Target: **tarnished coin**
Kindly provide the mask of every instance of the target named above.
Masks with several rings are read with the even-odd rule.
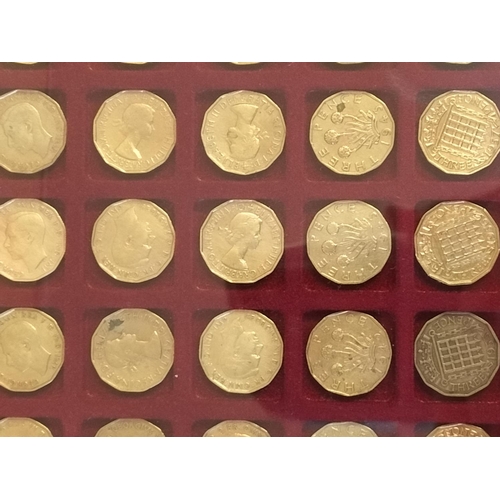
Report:
[[[219,97],[206,112],[202,126],[201,136],[207,155],[218,167],[227,172],[240,175],[247,175],[256,173],[267,169],[283,151],[286,131],[284,119],[280,108],[266,95],[251,91],[237,91]]]
[[[415,248],[416,258],[428,276],[447,285],[466,285],[471,284],[483,277],[491,271],[497,259],[500,248],[500,238],[498,226],[485,208],[470,202],[460,201],[458,202],[442,202],[430,209],[422,218],[415,233]]]
[[[378,321],[367,313],[350,311],[346,311],[327,315],[313,329],[309,337],[306,349],[306,357],[310,372],[316,381],[327,391],[344,396],[354,396],[367,393],[374,389],[384,378],[388,372],[392,356],[392,351],[390,341],[386,331]]]
[[[255,392],[269,385],[281,368],[283,355],[283,342],[279,332],[274,322],[262,313],[251,310],[230,310],[219,315],[212,319],[204,331],[200,339],[199,354],[200,363],[208,379],[226,392],[246,394]]]
[[[499,353],[500,345],[495,333],[489,324],[483,319],[471,313],[453,312],[447,312],[438,315],[430,320],[424,325],[416,339],[415,344],[414,356],[416,368],[426,385],[443,395],[466,397],[476,393],[488,386],[499,368]]]
[[[0,206],[0,274],[8,279],[19,282],[32,282],[43,278],[55,271],[64,256],[66,247],[66,232],[64,223],[56,210],[45,202],[35,199],[13,199]]]
[[[172,151],[176,141],[176,123],[175,118],[168,104],[160,97],[150,92],[142,90],[126,90],[112,96],[103,103],[94,120],[94,143],[101,156],[107,164],[122,172],[131,174],[146,173],[156,168],[165,162]]]
[[[489,435],[480,427],[468,424],[463,424],[459,423],[459,424],[442,425],[434,429],[427,437],[489,437]]]
[[[230,283],[253,283],[270,274],[276,267],[284,252],[284,230],[278,218],[272,209],[261,203],[253,200],[230,200],[220,205],[211,211],[201,228],[200,237],[200,249],[202,256],[211,272]]]
[[[241,420],[227,420],[219,423],[206,431],[203,437],[270,437],[269,433],[263,428],[253,422]]]
[[[425,156],[430,163],[445,173],[460,175],[469,175],[485,168],[491,164],[500,150],[500,113],[495,103],[477,91],[450,91],[433,99],[422,114],[419,124],[419,143]]]
[[[8,390],[18,392],[30,392],[40,389],[53,381],[61,369],[64,358],[64,337],[56,321],[49,315],[39,310],[31,308],[15,308],[0,314],[0,385]]]
[[[139,419],[127,418],[125,419],[117,419],[105,425],[97,432],[96,437],[165,437],[162,430],[147,420]]]
[[[108,384],[118,390],[128,392],[143,392],[157,385],[164,380],[172,366],[174,357],[174,339],[166,322],[160,317],[146,309],[122,309],[109,315],[101,321],[92,338],[91,347],[91,356],[92,362],[100,378]]]
[[[57,159],[65,147],[67,126],[65,117],[58,103],[46,94],[36,90],[16,90],[0,96],[0,165],[10,172],[26,174],[36,173],[52,165]]]
[[[369,427],[359,423],[353,422],[334,422],[326,425],[321,428],[312,435],[312,437],[377,437],[377,434]]]
[[[11,417],[0,420],[0,437],[53,437],[52,434],[48,428],[36,420],[29,418],[24,418]]]
[[[92,235],[92,249],[97,262],[102,269],[108,274],[119,281],[134,283],[142,282],[155,278],[165,269],[172,259],[175,245],[175,235],[174,228],[168,214],[154,203],[146,200],[130,199],[113,203],[104,210],[95,223]]]
[[[314,113],[310,126],[310,143],[319,161],[325,166],[338,174],[351,175],[360,175],[372,171],[381,165],[393,148],[395,137],[395,123],[389,110],[383,101],[368,92],[354,91],[344,91],[333,95],[324,100]]]
[[[381,272],[391,253],[391,230],[385,219],[378,209],[367,203],[360,201],[342,200],[330,204],[318,212],[312,221],[307,232],[307,253],[316,270],[324,277],[338,284],[359,284],[365,282]]]

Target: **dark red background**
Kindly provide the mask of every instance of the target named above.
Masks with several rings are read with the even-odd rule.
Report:
[[[414,258],[413,233],[421,215],[438,201],[467,199],[485,206],[500,224],[500,157],[485,170],[469,177],[448,176],[427,163],[417,143],[418,119],[430,99],[450,89],[478,90],[500,105],[500,63],[479,63],[463,66],[440,63],[372,63],[344,66],[333,63],[271,63],[240,67],[223,63],[153,63],[142,66],[106,63],[46,63],[29,66],[0,64],[0,93],[24,87],[44,91],[60,102],[69,124],[66,149],[52,167],[31,177],[0,171],[0,203],[16,197],[37,197],[56,207],[67,227],[67,255],[55,273],[38,282],[23,284],[0,278],[0,311],[15,307],[38,307],[55,317],[66,338],[66,360],[55,382],[35,393],[13,393],[0,388],[0,417],[21,416],[36,418],[48,426],[56,436],[92,436],[103,424],[120,417],[144,418],[156,423],[168,436],[197,436],[222,419],[248,419],[265,426],[273,436],[308,436],[326,422],[350,420],[369,424],[380,436],[422,436],[438,424],[464,422],[480,425],[492,435],[500,436],[500,374],[481,392],[467,399],[445,398],[423,384],[413,366],[413,341],[424,322],[437,313],[449,310],[471,311],[483,316],[500,334],[499,291],[499,266],[476,284],[462,288],[446,287],[427,277]],[[347,309],[362,310],[374,315],[385,326],[393,344],[393,359],[387,378],[370,394],[349,399],[327,393],[310,376],[305,359],[305,346],[312,327],[326,314]],[[317,161],[308,143],[309,117],[324,98],[336,92],[349,89],[370,91],[387,102],[396,123],[396,145],[383,165],[371,173],[355,178],[334,174]],[[391,225],[394,250],[382,273],[360,286],[338,286],[319,276],[310,263],[305,250],[305,232],[315,212],[337,199],[361,199],[378,206]],[[209,273],[199,253],[199,229],[208,212],[226,199],[253,198],[273,207],[285,228],[286,251],[273,274],[253,285],[230,285]],[[259,309],[275,321],[286,344],[282,370],[268,387],[252,395],[232,395],[218,389],[206,379],[198,362],[198,340],[211,317],[230,308]],[[287,128],[285,151],[267,171],[246,178],[221,172],[205,155],[199,135],[204,111],[223,93],[244,89],[266,93],[282,108]],[[167,320],[175,336],[175,362],[164,383],[143,394],[120,393],[98,379],[90,360],[90,339],[102,317],[122,307],[147,307]],[[109,203],[129,197],[153,200],[170,214],[177,234],[174,259],[159,278],[137,285],[116,282],[98,267],[91,252],[90,237],[94,220]],[[177,145],[166,163],[149,174],[134,176],[119,173],[105,164],[92,144],[92,120],[104,99],[123,89],[147,89],[166,99],[177,117]]]

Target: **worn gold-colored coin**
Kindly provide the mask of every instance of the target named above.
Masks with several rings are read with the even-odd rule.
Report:
[[[489,435],[481,428],[477,426],[466,424],[459,423],[459,424],[442,425],[434,429],[427,437],[489,437]]]
[[[253,422],[241,420],[227,420],[219,423],[206,431],[203,437],[270,437],[268,431]]]
[[[500,238],[498,226],[485,208],[470,202],[441,202],[424,214],[415,232],[415,248],[416,258],[428,276],[447,285],[467,285],[475,282],[490,272],[494,266],[500,250]]]
[[[118,390],[128,392],[143,392],[157,385],[164,380],[172,366],[174,357],[174,338],[166,322],[160,317],[146,309],[122,309],[109,315],[101,321],[92,338],[91,345],[91,356],[92,362],[100,378],[108,384]]]
[[[44,202],[36,199],[13,199],[0,206],[0,274],[13,281],[22,282],[30,282],[39,280],[49,275],[57,268],[64,256],[66,247],[66,232],[64,223],[55,208]]]
[[[52,434],[48,428],[36,420],[29,418],[8,417],[0,421],[0,437],[53,437]]]
[[[362,201],[343,200],[334,202],[319,211],[311,222],[307,232],[307,253],[315,269],[324,277],[338,284],[359,284],[365,282],[381,272],[391,253],[391,231],[387,222],[379,210],[369,204]]]
[[[165,162],[172,151],[176,141],[176,123],[175,118],[168,104],[160,97],[150,92],[142,90],[126,90],[112,96],[103,103],[94,120],[94,144],[105,162],[109,165],[122,172],[132,174],[146,173],[156,168]]]
[[[496,335],[488,322],[472,313],[452,312],[446,312],[439,315],[426,322],[416,339],[414,352],[415,366],[425,384],[441,394],[448,396],[466,397],[476,393],[489,385],[499,368],[499,353],[500,345]]]
[[[46,94],[36,90],[16,90],[0,96],[0,166],[11,172],[26,174],[36,173],[52,165],[57,159],[65,147],[67,126],[65,117],[58,103]]]
[[[261,203],[253,200],[230,200],[212,210],[203,224],[200,233],[200,248],[201,254],[211,272],[230,283],[253,283],[270,274],[276,267],[284,252],[284,230],[278,218],[272,209]]]
[[[206,112],[202,126],[201,136],[207,155],[218,167],[227,172],[240,175],[249,175],[265,170],[273,163],[283,150],[286,131],[284,119],[280,108],[266,95],[251,91],[237,91],[219,97]]]
[[[96,437],[165,437],[161,429],[147,420],[131,418],[126,418],[124,419],[117,419],[105,425],[97,432]]]
[[[239,65],[247,65],[260,64],[260,62],[232,62],[232,64]]]
[[[377,437],[377,434],[369,427],[359,423],[353,422],[336,422],[327,424],[314,433],[311,437]]]
[[[64,358],[64,337],[56,321],[49,315],[39,310],[31,308],[14,308],[0,314],[0,386],[14,392],[30,392],[40,389],[53,381],[61,369]]]
[[[375,318],[366,313],[351,311],[345,311],[331,314],[323,318],[313,329],[309,337],[306,349],[306,357],[310,372],[316,381],[327,391],[344,396],[354,396],[367,393],[374,389],[384,378],[388,372],[392,356],[390,340],[385,329]]]
[[[491,164],[500,150],[500,113],[495,103],[477,91],[450,91],[437,97],[430,102],[420,118],[418,139],[423,152],[429,162],[436,167],[446,173],[460,175],[469,175],[485,168]]]
[[[229,310],[213,318],[205,329],[200,339],[199,352],[200,363],[208,379],[220,388],[228,392],[246,394],[255,392],[269,385],[278,373],[282,364],[283,352],[283,342],[280,334],[274,322],[262,313],[251,310]]]
[[[310,126],[310,142],[315,154],[320,162],[329,169],[339,174],[350,175],[360,175],[372,171],[381,165],[393,148],[395,137],[395,125],[391,113],[383,101],[368,92],[354,91],[344,91],[333,95],[324,100],[314,113]]]
[[[175,234],[173,225],[167,213],[151,201],[134,199],[129,199],[113,203],[104,210],[95,223],[92,235],[92,249],[97,262],[102,269],[108,274],[119,281],[134,283],[142,282],[155,278],[165,269],[172,259],[175,245]]]

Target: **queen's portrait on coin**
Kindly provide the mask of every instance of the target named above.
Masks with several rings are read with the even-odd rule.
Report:
[[[10,255],[13,260],[22,260],[30,273],[39,267],[41,263],[46,257],[46,253],[44,247],[44,241],[46,229],[44,220],[41,215],[35,212],[19,212],[11,217],[8,221],[5,232],[6,237],[3,245]]]
[[[121,120],[117,120],[117,124],[125,138],[116,148],[115,151],[120,156],[129,160],[142,160],[142,156],[141,152],[138,148],[142,140],[149,138],[154,130],[153,126],[155,110],[147,104],[143,103],[134,103],[127,107],[124,112]]]
[[[7,109],[0,119],[3,130],[8,139],[8,143],[9,147],[15,149],[21,154],[25,154],[32,150],[42,158],[47,155],[52,137],[43,126],[39,112],[34,106],[26,102],[19,103]]]
[[[245,257],[249,250],[257,248],[262,238],[261,233],[262,219],[253,213],[247,212],[240,212],[232,219],[228,227],[222,228],[227,243],[231,245],[230,249],[221,259],[222,263],[233,269],[240,270],[247,270],[248,266]]]
[[[128,209],[122,214],[115,219],[116,232],[112,244],[111,251],[116,264],[128,268],[144,265],[149,259],[152,248],[152,243],[155,238],[147,221],[141,221],[138,216],[136,211],[133,207]]]
[[[20,321],[9,326],[0,334],[0,346],[6,358],[6,364],[23,373],[30,369],[42,376],[47,372],[48,364],[51,356],[41,343],[35,327],[26,321]]]
[[[255,116],[259,107],[251,104],[240,103],[232,106],[232,111],[237,117],[235,125],[229,128],[227,135],[231,156],[237,160],[242,161],[248,160],[254,158],[258,153],[260,146],[260,128],[253,124]]]

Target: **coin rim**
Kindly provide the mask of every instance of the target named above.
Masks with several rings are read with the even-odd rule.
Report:
[[[109,97],[102,103],[93,120],[93,143],[99,154],[106,164],[118,171],[125,174],[137,175],[149,173],[164,164],[170,156],[176,144],[177,138],[177,127],[176,118],[168,103],[161,97],[151,91],[143,90],[136,90],[130,89],[128,90],[123,90]],[[119,166],[114,165],[111,161],[107,159],[105,154],[98,143],[99,141],[97,137],[97,123],[99,117],[109,103],[111,101],[119,97],[120,95],[129,93],[149,95],[158,100],[165,105],[173,121],[173,142],[168,152],[163,160],[159,163],[155,163],[147,170],[128,171]],[[145,63],[121,63],[124,64],[147,64]]]
[[[216,386],[228,393],[237,394],[252,394],[268,386],[274,380],[281,369],[283,364],[284,345],[282,336],[274,321],[269,317],[258,311],[250,309],[230,309],[219,314],[212,318],[203,331],[200,337],[198,351],[199,362],[207,379]],[[238,390],[229,389],[218,381],[212,379],[211,374],[206,370],[202,358],[203,340],[215,322],[224,316],[232,313],[253,314],[260,316],[262,320],[270,322],[272,327],[274,327],[278,337],[281,349],[281,354],[278,365],[276,367],[274,373],[267,382],[252,390],[244,389],[236,389]]]
[[[343,421],[341,422],[330,422],[324,425],[312,434],[311,437],[321,437],[319,438],[334,437],[379,437],[372,428],[364,424],[358,422],[348,421]],[[371,434],[373,434],[369,436],[324,436],[318,435],[320,432],[328,428],[333,425],[353,425],[358,428],[365,430]]]
[[[275,162],[283,152],[286,139],[286,123],[281,108],[269,97],[267,95],[257,91],[247,90],[238,90],[221,95],[212,103],[206,111],[202,122],[201,133],[201,137],[204,150],[207,157],[219,168],[225,172],[236,175],[245,176],[253,175],[266,170]],[[249,172],[243,172],[230,170],[218,164],[207,150],[207,146],[204,135],[204,130],[211,111],[219,102],[227,97],[245,93],[256,94],[265,98],[272,104],[273,104],[278,111],[283,125],[283,139],[280,144],[279,151],[266,167]]]
[[[50,101],[55,107],[62,121],[63,126],[62,143],[59,149],[55,155],[52,161],[32,171],[20,171],[11,169],[0,160],[0,166],[6,170],[12,173],[24,175],[35,174],[53,165],[61,155],[66,146],[67,136],[67,122],[60,104],[54,99],[47,94],[39,90],[31,89],[17,89],[0,95],[0,101],[3,99],[15,94],[28,94],[35,93]]]
[[[109,314],[100,321],[91,338],[91,360],[96,372],[101,380],[120,392],[137,393],[143,393],[162,383],[172,368],[174,362],[175,352],[175,339],[166,321],[161,317],[148,309],[140,308],[122,308]],[[119,315],[125,313],[130,313],[134,311],[138,311],[147,313],[152,316],[161,321],[170,335],[172,343],[172,359],[167,370],[161,378],[152,385],[149,385],[143,389],[130,389],[119,387],[103,377],[98,364],[94,357],[95,346],[94,345],[96,336],[101,328],[111,316]]]
[[[477,429],[485,434],[485,436],[475,436],[478,437],[491,437],[483,428],[472,424],[458,423],[454,424],[444,424],[436,427],[425,437],[473,437],[471,436],[436,436],[435,432],[452,427],[460,426],[472,428]]]
[[[5,316],[12,313],[14,311],[29,311],[34,312],[40,314],[45,317],[48,321],[52,321],[56,328],[54,329],[58,332],[62,346],[61,353],[61,359],[60,363],[58,367],[54,372],[52,376],[49,380],[38,386],[34,388],[26,389],[11,389],[3,384],[0,378],[0,386],[11,392],[34,392],[48,385],[54,381],[63,366],[65,358],[65,340],[64,335],[57,321],[53,317],[41,310],[36,308],[26,307],[15,307],[0,313],[0,321]]]
[[[422,152],[428,163],[429,163],[446,174],[451,175],[467,176],[472,175],[486,168],[492,164],[500,152],[500,145],[497,149],[496,153],[492,156],[491,160],[482,166],[470,172],[462,171],[451,171],[445,170],[445,168],[439,165],[427,156],[426,152],[427,148],[423,143],[422,137],[423,121],[424,116],[425,116],[437,100],[442,99],[449,95],[456,94],[473,94],[478,95],[492,106],[496,112],[497,116],[500,122],[500,112],[495,102],[480,92],[473,90],[450,90],[433,98],[426,107],[419,118],[418,141]],[[469,63],[446,63],[449,64],[471,64]]]
[[[361,311],[345,310],[329,314],[323,317],[312,329],[309,335],[306,347],[305,354],[308,367],[310,373],[316,382],[325,390],[331,393],[350,398],[366,394],[374,390],[386,377],[391,366],[393,353],[392,349],[391,340],[384,326],[372,315]],[[349,394],[339,390],[332,389],[325,387],[321,381],[317,378],[313,371],[312,362],[309,353],[310,346],[312,342],[313,334],[323,322],[334,316],[346,315],[347,314],[353,314],[359,316],[367,316],[373,320],[381,329],[385,334],[389,351],[389,362],[387,363],[385,372],[373,386],[366,390],[359,392]]]
[[[202,437],[217,437],[222,438],[231,437],[238,437],[236,436],[209,436],[208,433],[213,430],[225,424],[229,424],[231,423],[236,424],[249,425],[257,431],[262,433],[262,436],[247,436],[250,437],[271,437],[268,431],[264,428],[254,422],[246,420],[237,420],[231,419],[229,420],[224,420],[219,422],[206,430]]]
[[[27,278],[19,279],[14,279],[6,275],[2,269],[0,269],[0,275],[13,282],[20,282],[25,283],[38,281],[48,276],[57,270],[66,254],[66,228],[63,220],[56,208],[39,199],[33,198],[13,198],[0,205],[0,212],[5,207],[16,202],[33,202],[40,203],[53,212],[54,217],[58,220],[62,227],[63,250],[53,269],[48,271],[36,278],[31,279]]]
[[[418,373],[425,385],[426,385],[443,396],[454,398],[456,397],[461,398],[465,398],[473,395],[489,386],[497,372],[500,366],[500,342],[494,330],[491,326],[488,321],[477,315],[471,312],[451,311],[443,312],[427,320],[420,330],[415,339],[413,348],[414,352],[414,365]],[[486,383],[478,388],[467,394],[451,394],[437,388],[428,383],[425,379],[417,364],[417,343],[419,339],[424,333],[425,329],[432,323],[442,317],[448,315],[453,315],[470,316],[480,323],[484,324],[491,334],[497,346],[497,365]]]
[[[500,231],[496,222],[487,209],[475,203],[464,200],[460,200],[458,201],[442,201],[438,203],[425,212],[420,219],[414,234],[414,254],[421,268],[427,276],[443,284],[450,286],[459,286],[470,285],[480,280],[492,271],[500,253]],[[491,263],[485,271],[474,278],[469,280],[464,279],[453,282],[447,281],[431,272],[426,270],[419,257],[417,239],[425,218],[438,207],[442,205],[458,205],[471,205],[475,208],[483,212],[487,218],[489,218],[496,231],[497,252]]]
[[[50,429],[40,422],[32,418],[28,417],[6,417],[0,420],[0,428],[4,423],[8,423],[8,421],[27,421],[40,428],[48,434],[47,436],[35,436],[38,437],[54,437]],[[36,437],[34,436],[11,436],[14,437]],[[0,436],[3,437],[9,437],[7,436]]]
[[[150,437],[165,437],[163,430],[148,420],[141,418],[117,418],[119,419],[112,420],[98,429],[98,430],[94,437],[120,437],[118,436],[114,436],[98,435],[103,431],[109,427],[113,424],[122,423],[126,421],[133,421],[138,422],[145,423],[156,431],[162,434],[162,436],[147,436]],[[147,437],[145,436],[127,436],[130,437]]]
[[[306,249],[309,260],[317,273],[328,280],[340,285],[359,285],[367,282],[382,272],[390,257],[392,252],[392,231],[389,224],[380,210],[371,204],[361,200],[337,200],[325,206],[315,213],[308,227],[306,234]],[[381,266],[379,266],[379,270],[363,281],[349,282],[347,283],[326,275],[321,272],[316,266],[311,255],[312,251],[310,247],[310,233],[312,230],[315,220],[319,213],[324,211],[336,204],[350,204],[348,203],[363,204],[369,207],[378,213],[378,214],[385,223],[389,234],[389,246],[387,255]]]
[[[209,271],[213,274],[227,282],[235,284],[248,284],[255,283],[268,276],[275,270],[284,254],[285,246],[285,232],[280,220],[272,208],[256,200],[242,199],[233,199],[224,202],[211,210],[205,219],[200,229],[200,253]],[[255,279],[248,279],[243,281],[224,276],[217,270],[213,270],[210,265],[203,252],[203,233],[210,219],[218,210],[227,205],[236,203],[242,203],[257,204],[265,209],[270,211],[281,230],[282,237],[282,241],[280,253],[274,265],[266,272]]]
[[[107,274],[116,280],[125,283],[135,284],[145,282],[157,278],[166,268],[171,262],[175,254],[176,238],[175,228],[168,213],[155,203],[146,199],[123,199],[112,203],[103,209],[94,223],[91,238],[91,247],[95,260],[101,269]],[[121,279],[112,274],[105,266],[100,263],[94,249],[94,240],[97,226],[99,222],[106,214],[111,207],[126,202],[133,202],[148,203],[152,205],[162,213],[167,219],[171,228],[172,238],[172,250],[169,258],[162,267],[160,267],[156,274],[132,281]]]
[[[396,125],[391,112],[387,104],[381,99],[370,92],[357,90],[342,90],[325,98],[314,111],[311,117],[309,128],[309,142],[314,155],[321,165],[322,165],[331,171],[339,175],[353,176],[358,177],[369,173],[379,168],[384,163],[394,147],[396,140]],[[326,164],[318,157],[313,141],[313,121],[315,116],[326,102],[342,94],[365,94],[377,101],[384,107],[392,123],[393,134],[392,139],[392,143],[383,157],[377,166],[363,172],[341,172]],[[349,64],[347,63],[336,63],[339,64]],[[364,63],[355,63],[359,65]]]

